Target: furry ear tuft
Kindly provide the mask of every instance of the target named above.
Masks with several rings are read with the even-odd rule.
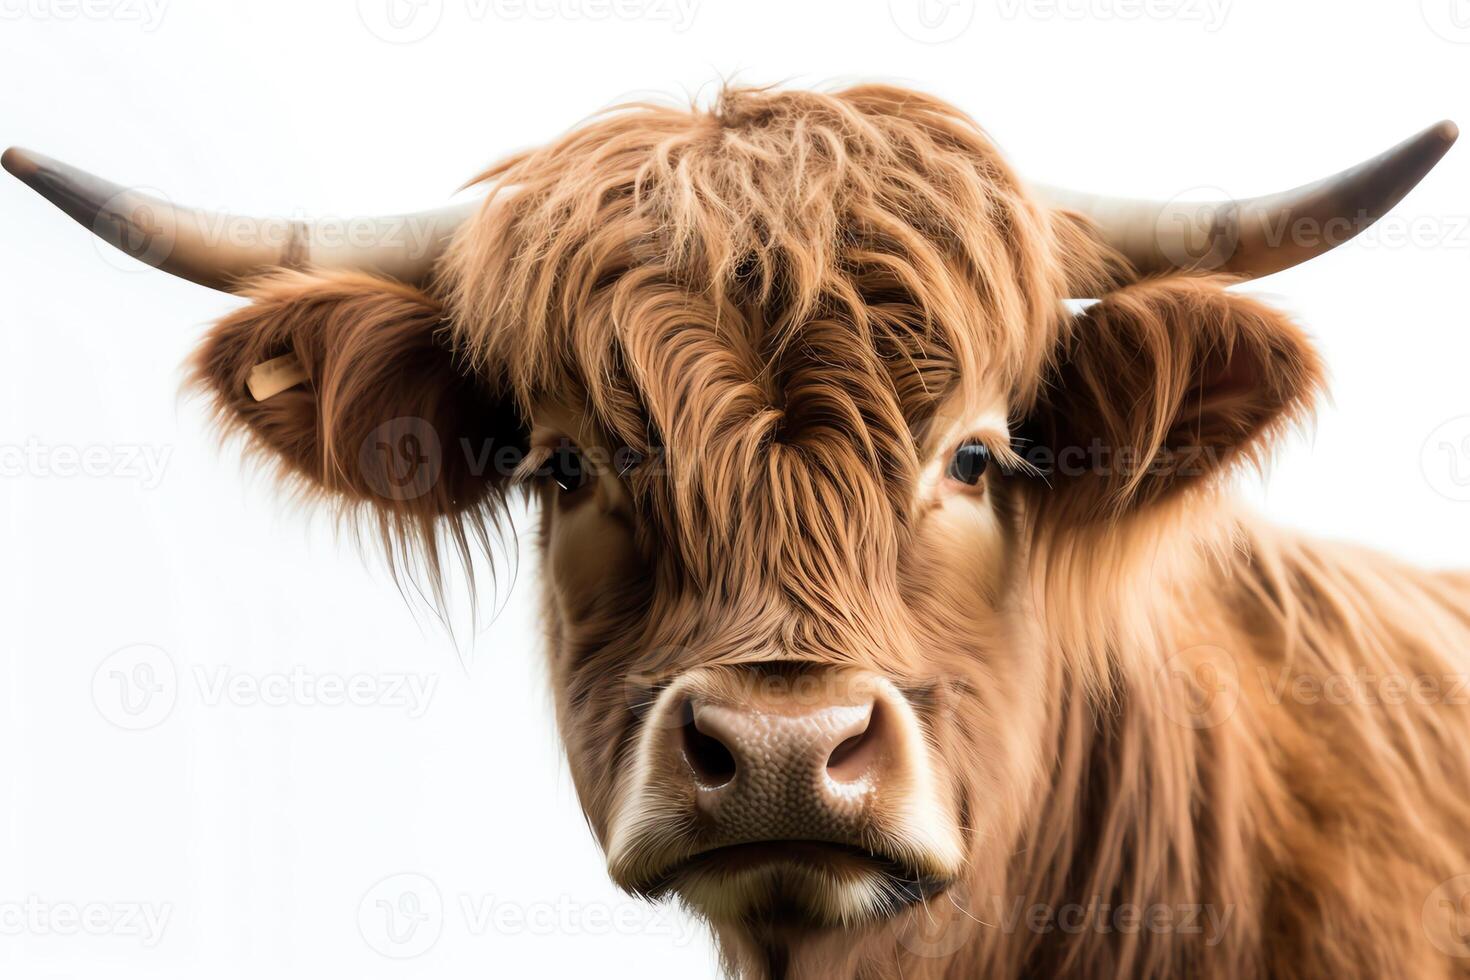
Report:
[[[242,293],[254,302],[223,319],[211,330],[192,361],[191,383],[209,392],[223,429],[244,434],[252,448],[275,461],[282,476],[310,495],[330,499],[346,513],[374,517],[396,568],[411,557],[423,560],[439,592],[439,530],[444,530],[463,558],[470,558],[470,539],[483,540],[498,511],[511,473],[524,453],[525,433],[513,404],[490,381],[467,372],[449,348],[442,309],[434,299],[408,286],[358,273],[281,272],[260,279]],[[255,366],[288,352],[294,353],[309,379],[260,402],[249,394],[248,379]]]
[[[1323,365],[1308,339],[1286,316],[1250,298],[1227,291],[1228,280],[1210,277],[1174,277],[1147,281],[1107,295],[1078,318],[1070,341],[1051,373],[1040,402],[1026,424],[1027,458],[1048,473],[1050,488],[1041,490],[1048,511],[1078,522],[1112,519],[1217,479],[1239,465],[1261,462],[1278,431],[1306,418],[1323,384]]]

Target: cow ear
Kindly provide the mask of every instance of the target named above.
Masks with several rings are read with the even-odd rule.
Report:
[[[252,303],[215,324],[193,359],[192,381],[210,394],[225,430],[243,433],[253,449],[275,461],[282,476],[310,493],[374,515],[394,545],[413,539],[434,554],[434,525],[441,516],[464,518],[499,502],[511,473],[524,454],[525,432],[511,401],[498,392],[492,380],[471,371],[455,357],[442,309],[433,298],[409,286],[363,274],[282,272],[261,279],[241,291]]]
[[[1282,314],[1254,300],[1227,290],[1228,280],[1206,277],[1176,277],[1143,282],[1109,294],[1079,316],[1024,429],[1024,454],[1043,471],[1048,485],[1038,490],[1048,511],[1078,521],[1107,520],[1154,504],[1193,488],[1206,487],[1242,463],[1260,463],[1278,432],[1307,417],[1324,381],[1320,360],[1304,333]]]

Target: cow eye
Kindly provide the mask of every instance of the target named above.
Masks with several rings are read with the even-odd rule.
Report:
[[[990,452],[984,444],[972,441],[961,445],[955,452],[950,462],[947,473],[949,478],[970,486],[976,486],[986,470],[990,459]]]
[[[580,489],[589,482],[588,469],[579,447],[569,444],[564,444],[553,451],[545,466],[544,473],[564,492],[569,493]]]

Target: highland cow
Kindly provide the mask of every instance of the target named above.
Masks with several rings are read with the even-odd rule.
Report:
[[[405,571],[440,587],[444,567],[483,550],[513,493],[538,501],[545,618],[559,724],[582,805],[618,885],[639,896],[676,898],[710,922],[729,972],[748,977],[1410,977],[1470,977],[1470,707],[1452,692],[1470,668],[1470,577],[1428,572],[1274,528],[1231,501],[1229,476],[1264,461],[1281,435],[1307,421],[1323,390],[1323,365],[1302,329],[1236,285],[1319,255],[1387,212],[1440,159],[1456,135],[1445,123],[1338,177],[1276,196],[1198,207],[1103,199],[1023,184],[976,124],[943,101],[894,87],[861,86],[832,94],[729,88],[711,109],[634,106],[603,114],[546,147],[507,158],[479,178],[488,193],[470,206],[376,222],[374,241],[334,241],[319,224],[254,222],[175,208],[27,152],[8,151],[5,166],[108,240],[169,271],[249,298],[203,340],[192,371],[222,422],[296,485],[375,527]],[[1437,696],[1300,697],[1298,680],[1360,678],[1438,679]]]

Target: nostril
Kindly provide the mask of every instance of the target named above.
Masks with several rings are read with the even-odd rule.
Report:
[[[826,768],[831,777],[840,782],[853,782],[868,774],[874,767],[881,752],[882,731],[885,723],[879,708],[876,704],[870,714],[862,723],[862,728],[837,745],[828,758]]]
[[[827,763],[828,770],[835,773],[843,769],[853,756],[857,754],[868,737],[865,732],[853,736],[845,740],[834,749]]]
[[[736,773],[736,761],[729,748],[716,737],[700,729],[693,715],[692,707],[686,706],[682,728],[683,749],[686,759],[698,778],[712,788],[721,786],[731,781]]]

